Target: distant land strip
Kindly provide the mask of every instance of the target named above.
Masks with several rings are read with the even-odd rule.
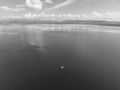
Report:
[[[79,24],[94,25],[109,26],[118,26],[119,27],[120,26],[120,22],[118,21],[111,21],[97,20],[65,20],[61,21],[47,20],[30,20],[26,19],[28,20],[24,19],[17,19],[13,20],[0,20],[0,24],[3,25],[17,24],[22,25],[37,24]]]

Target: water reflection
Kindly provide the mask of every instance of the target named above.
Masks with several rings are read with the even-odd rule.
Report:
[[[118,89],[120,81],[120,70],[119,72],[120,64],[120,37],[119,33],[113,33],[114,31],[120,28],[111,28],[94,26],[74,25],[30,25],[24,26],[5,26],[0,29],[0,66],[0,87],[4,87],[0,90],[23,90],[30,89],[32,90],[38,88],[44,90],[47,88],[47,90],[51,89],[54,90],[60,89],[63,90],[71,90],[69,89],[76,90],[109,90]],[[64,66],[65,68],[61,70],[60,66]],[[112,31],[112,33],[107,32],[106,30]],[[45,52],[46,54],[41,54]]]
[[[31,26],[30,27],[29,25],[25,27],[26,31],[26,34],[29,42],[31,46],[38,46],[40,51],[44,52],[48,51],[46,49],[46,47],[44,39],[44,31],[41,29],[35,27],[37,26],[32,26],[32,29]]]

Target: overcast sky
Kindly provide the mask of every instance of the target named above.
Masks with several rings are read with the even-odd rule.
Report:
[[[83,14],[88,15],[92,13],[93,15],[93,13],[99,17],[106,14],[112,17],[113,18],[117,17],[118,18],[120,14],[120,0],[0,0],[0,15],[1,17],[10,16],[23,16],[29,13],[40,14],[42,12],[49,14],[51,13],[56,14],[70,14],[68,13],[75,14],[81,14],[79,15]]]

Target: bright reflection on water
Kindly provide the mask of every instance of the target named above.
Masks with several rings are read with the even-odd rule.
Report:
[[[28,37],[28,41],[30,42],[30,45],[33,45],[41,47],[39,48],[41,52],[42,50],[44,53],[45,49],[44,50],[45,47],[44,37],[43,34],[44,36],[44,31],[40,30],[40,29],[35,27],[34,29],[34,25],[32,29],[30,26],[26,26],[26,30],[27,30],[26,36]]]
[[[38,88],[43,90],[47,89],[48,90],[59,90],[57,89],[66,90],[71,90],[69,89],[76,90],[120,90],[119,83],[120,85],[120,31],[120,27],[95,26],[93,25],[72,25],[74,24],[68,25],[49,25],[44,24],[40,25],[10,25],[6,26],[4,25],[0,26],[0,73],[1,71],[0,78],[0,86],[1,90],[33,90]]]

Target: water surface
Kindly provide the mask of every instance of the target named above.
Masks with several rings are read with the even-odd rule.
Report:
[[[120,69],[119,71],[120,65],[120,27],[115,27],[84,25],[74,25],[69,25],[16,25],[0,26],[0,82],[0,86],[1,90],[39,90],[37,89],[46,90],[59,90],[57,89],[66,90],[119,90],[120,78]],[[64,66],[63,70],[60,66]]]

